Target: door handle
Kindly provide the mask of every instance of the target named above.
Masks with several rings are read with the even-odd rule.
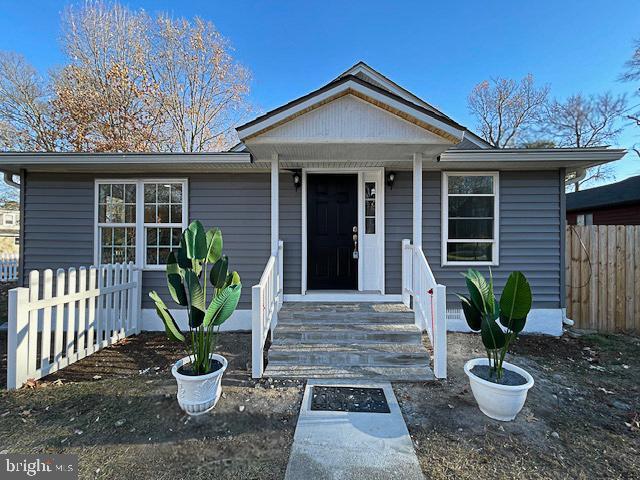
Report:
[[[353,232],[352,238],[354,246],[353,257],[353,259],[357,259],[359,258],[358,245],[358,239],[357,230],[358,230],[357,226],[354,226],[353,229],[354,234]]]

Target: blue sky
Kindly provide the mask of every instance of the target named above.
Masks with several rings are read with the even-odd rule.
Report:
[[[640,38],[640,9],[637,0],[596,1],[558,0],[516,1],[372,1],[228,1],[196,0],[180,1],[123,1],[132,8],[145,8],[148,12],[166,11],[176,16],[199,16],[212,21],[234,46],[236,58],[253,72],[252,100],[261,110],[268,110],[321,86],[358,61],[363,60],[409,90],[438,107],[464,125],[473,128],[475,123],[467,111],[466,97],[476,83],[496,75],[518,78],[532,72],[538,83],[550,83],[553,95],[562,98],[572,93],[633,92],[633,86],[616,81],[625,61],[631,56],[633,39]],[[39,69],[44,71],[64,61],[59,46],[59,15],[68,1],[15,1],[0,0],[0,49],[21,52]],[[640,173],[640,159],[629,153],[616,167],[617,180]],[[630,127],[620,139],[620,146],[628,147],[640,140],[640,129]],[[634,105],[640,103],[640,97],[630,97]]]

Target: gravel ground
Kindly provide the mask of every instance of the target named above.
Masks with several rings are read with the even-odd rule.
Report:
[[[394,385],[425,476],[429,479],[615,479],[640,478],[640,338],[624,336],[582,336],[576,339],[567,335],[559,339],[540,336],[521,336],[508,360],[524,368],[533,375],[535,382],[524,408],[515,421],[505,423],[492,420],[482,414],[477,407],[463,370],[465,360],[484,355],[479,336],[451,333],[448,337],[449,359],[449,379],[431,385],[419,384]]]
[[[224,394],[214,412],[202,418],[190,419],[182,414],[175,399],[176,386],[169,367],[182,354],[175,344],[167,341],[162,334],[143,334],[101,351],[49,377],[32,388],[0,393],[0,451],[17,452],[77,453],[80,457],[80,478],[157,479],[273,479],[284,477],[304,385],[296,382],[254,382],[247,371],[250,342],[249,334],[221,334],[219,351],[231,361],[223,380]],[[487,419],[477,408],[462,369],[465,360],[484,354],[478,336],[449,334],[449,379],[442,382],[394,385],[426,479],[601,478],[640,478],[640,338],[624,336],[590,336],[554,338],[530,336],[520,338],[509,360],[527,369],[536,381],[523,411],[514,422],[504,423]],[[5,372],[6,334],[0,332],[0,352]]]

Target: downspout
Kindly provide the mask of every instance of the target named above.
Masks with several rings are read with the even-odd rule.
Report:
[[[14,174],[11,173],[6,171],[0,171],[3,173],[4,177],[4,181],[7,185],[20,189],[20,183],[15,182],[13,179]]]
[[[573,178],[565,182],[565,189],[567,185],[572,185],[583,180],[586,176],[586,169],[576,169],[575,172],[576,176]]]

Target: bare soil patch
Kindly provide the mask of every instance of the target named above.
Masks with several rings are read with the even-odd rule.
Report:
[[[175,397],[176,385],[170,371],[171,365],[185,353],[161,334],[143,333],[90,356],[47,378],[35,388],[24,388],[16,392],[0,392],[0,451],[27,453],[35,452],[74,453],[80,456],[80,478],[159,479],[205,479],[282,478],[286,469],[302,395],[302,384],[297,382],[254,382],[247,370],[250,347],[250,334],[220,334],[217,352],[229,359],[229,366],[223,378],[223,395],[212,414],[190,419],[179,408]],[[3,373],[6,377],[6,332],[0,336],[3,359]]]
[[[640,478],[640,338],[622,335],[565,337],[521,336],[507,360],[525,369],[534,377],[536,383],[529,393],[526,405],[515,421],[506,423],[495,421],[483,415],[477,407],[463,369],[464,361],[484,354],[479,336],[463,334],[448,334],[449,377],[446,381],[429,384],[395,384],[394,389],[399,400],[425,476],[430,479],[525,479]]]

